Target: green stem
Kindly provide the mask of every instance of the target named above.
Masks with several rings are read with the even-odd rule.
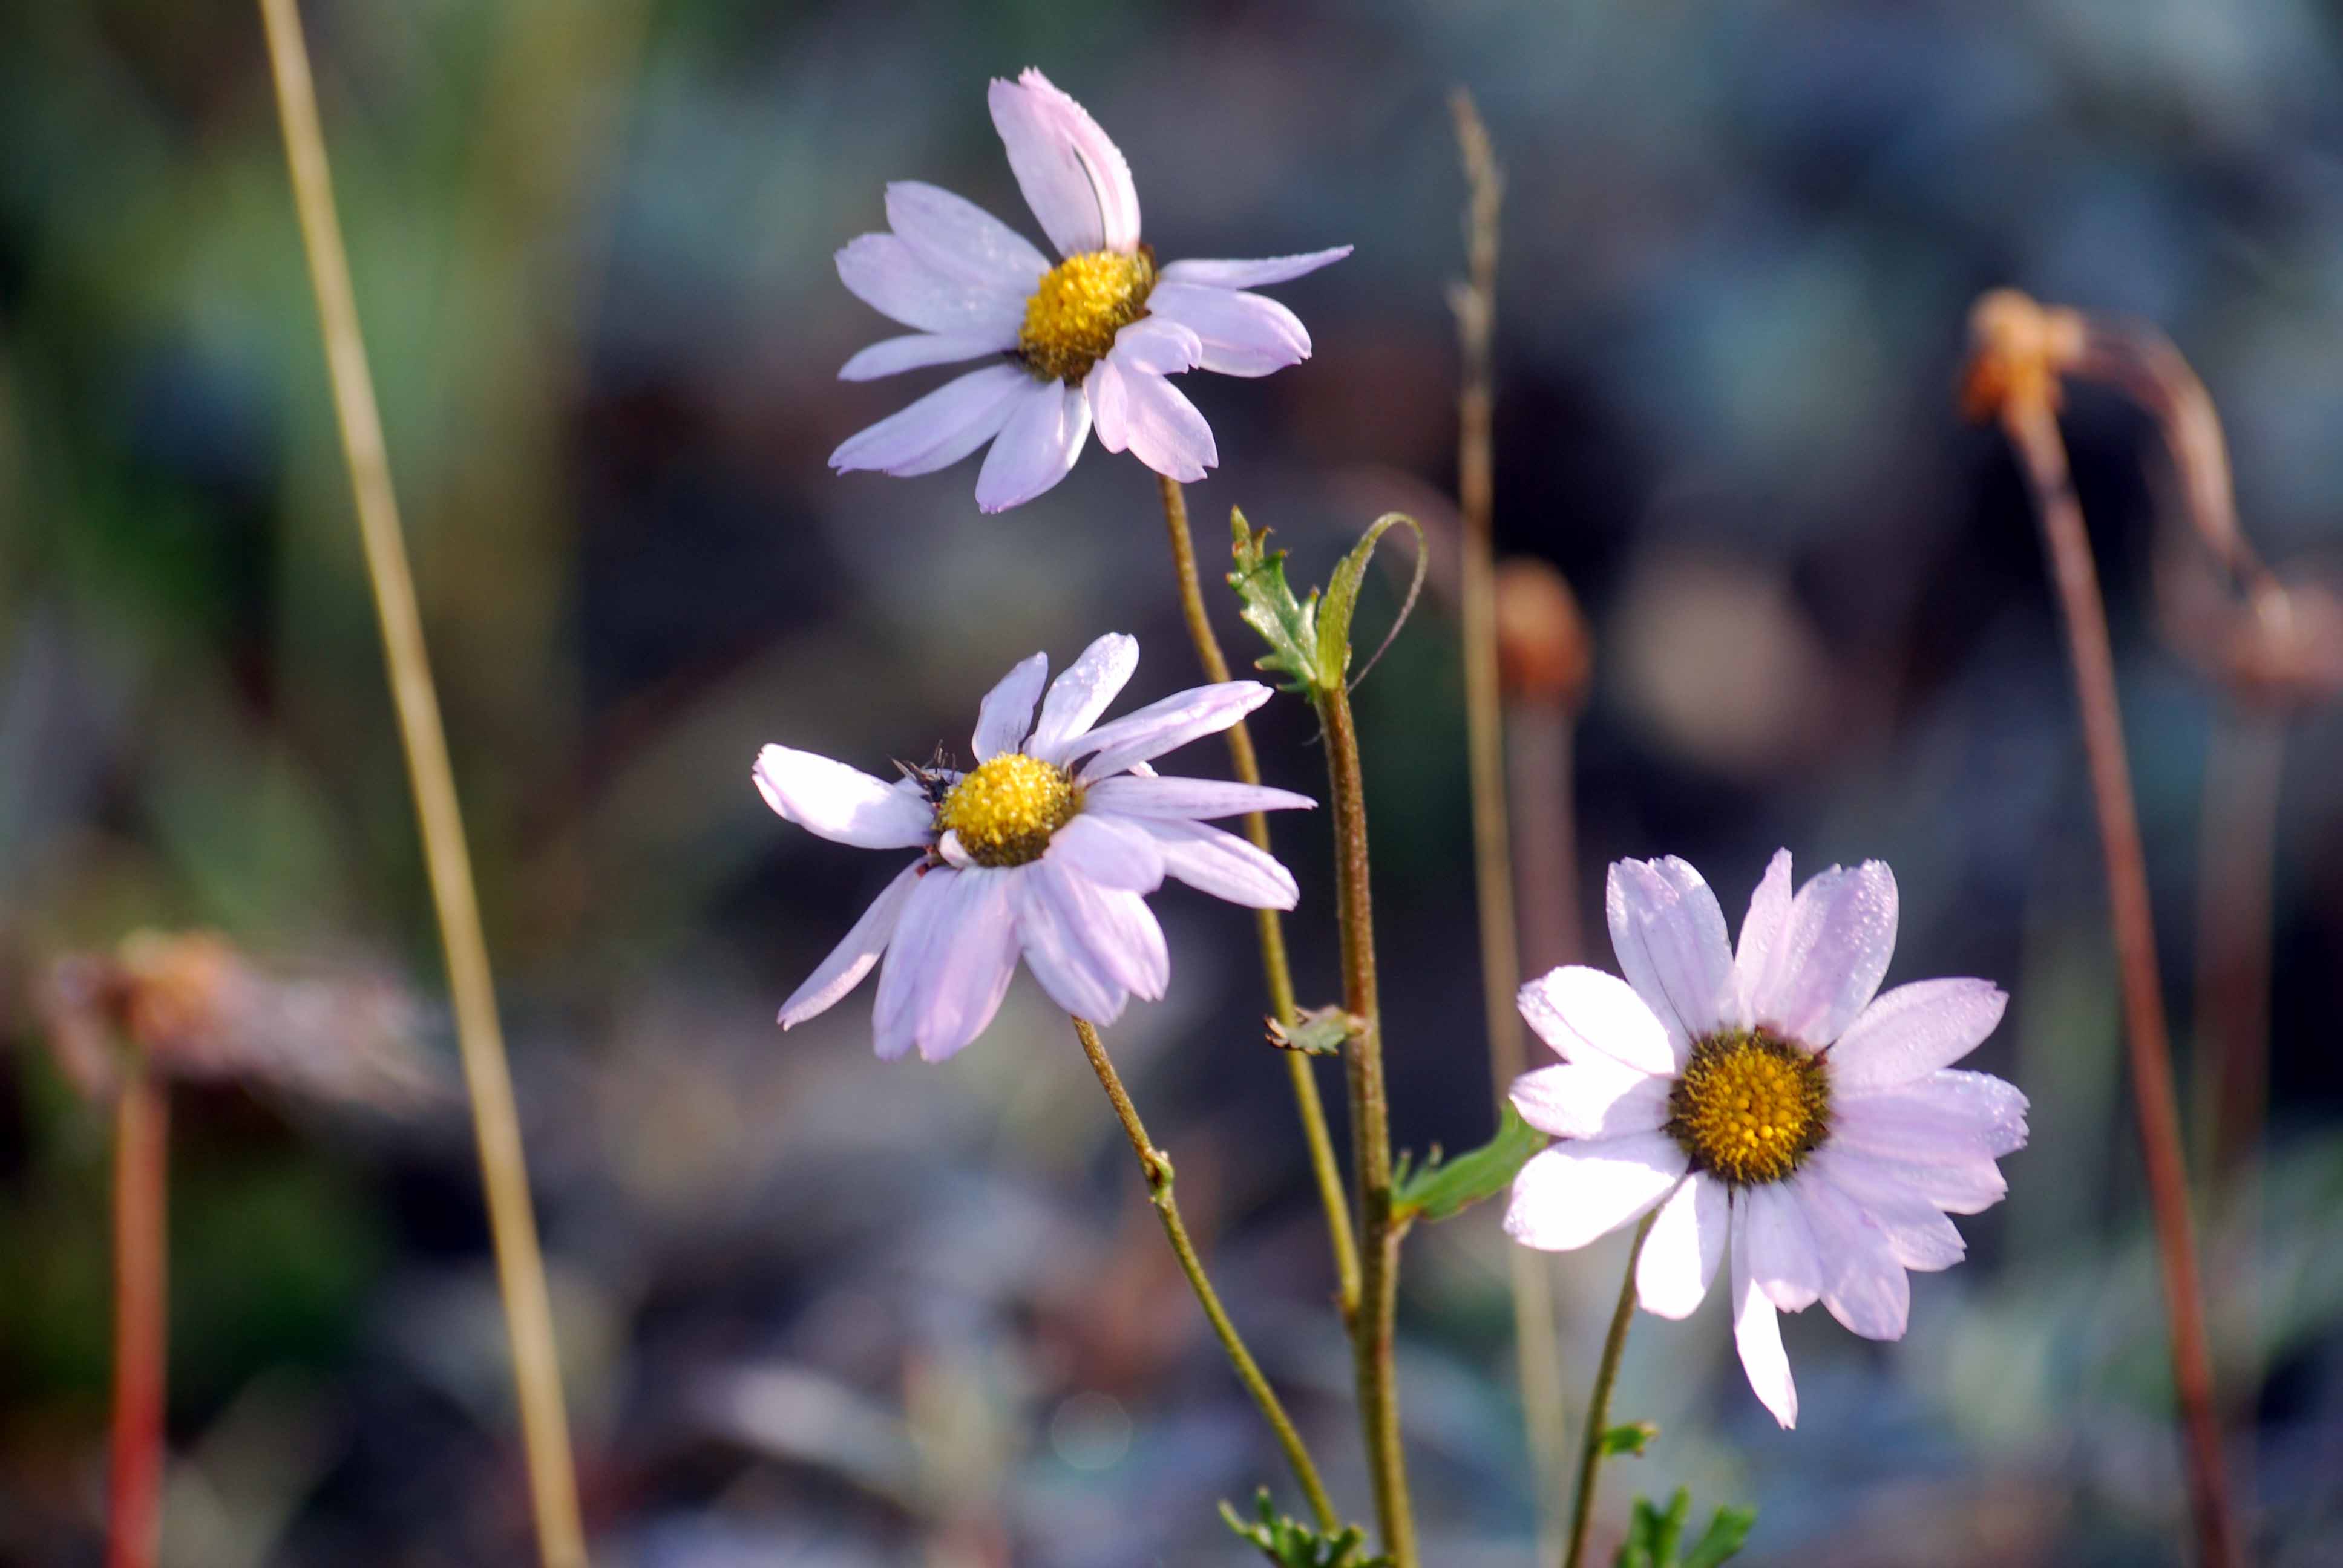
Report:
[[[1273,1432],[1322,1532],[1332,1533],[1341,1523],[1302,1438],[1222,1305],[1182,1220],[1173,1191],[1174,1170],[1169,1156],[1151,1142],[1093,1024],[1078,1017],[1071,1019],[1075,1032],[1140,1161],[1149,1194],[1171,1245],[1232,1366]]]
[[[1603,1436],[1608,1423],[1609,1403],[1635,1306],[1635,1273],[1643,1248],[1657,1212],[1644,1217],[1635,1232],[1588,1405],[1581,1446],[1577,1480],[1564,1568],[1581,1568],[1590,1531],[1597,1475],[1603,1455]]]
[[[1320,1092],[1308,1057],[1295,1051],[1285,1056],[1336,1267],[1340,1309],[1347,1324],[1355,1315],[1361,1290],[1360,1266],[1341,1174]],[[1157,477],[1185,622],[1206,678],[1216,683],[1231,679],[1230,668],[1211,623],[1202,589],[1182,489],[1176,480]],[[1256,910],[1258,939],[1273,1013],[1281,1027],[1291,1030],[1297,1023],[1298,1007],[1279,911]],[[1247,726],[1241,720],[1225,733],[1234,771],[1241,782],[1258,787],[1262,779]],[[1266,814],[1255,811],[1245,817],[1245,835],[1263,852],[1271,849]]]
[[[1416,1546],[1401,1431],[1395,1369],[1395,1325],[1399,1245],[1405,1228],[1393,1214],[1392,1154],[1383,1060],[1363,785],[1353,719],[1345,689],[1338,684],[1314,692],[1327,751],[1336,849],[1335,860],[1345,1010],[1362,1021],[1343,1052],[1349,1086],[1362,1264],[1362,1288],[1353,1338],[1359,1402],[1383,1548],[1396,1568],[1414,1568]]]

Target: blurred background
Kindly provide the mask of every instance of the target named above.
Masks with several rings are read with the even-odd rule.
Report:
[[[2156,323],[2201,371],[2227,422],[2246,529],[2284,570],[2314,578],[2343,541],[2343,20],[2310,0],[1854,5],[752,5],[736,0],[305,6],[362,309],[498,967],[600,1561],[679,1567],[1237,1563],[1212,1504],[1271,1482],[1292,1509],[1273,1447],[1227,1376],[1061,1018],[1022,979],[988,1036],[949,1065],[880,1064],[869,1051],[869,990],[785,1039],[771,1016],[889,873],[774,819],[749,785],[768,740],[883,768],[963,747],[982,690],[1016,658],[1125,629],[1146,654],[1130,703],[1193,681],[1149,475],[1093,450],[1068,482],[1000,517],[976,512],[973,467],[914,480],[831,476],[826,454],[944,376],[844,385],[836,367],[895,330],[838,283],[831,254],[880,226],[889,179],[932,181],[1034,233],[987,118],[985,79],[1041,66],[1127,153],[1164,257],[1269,255],[1352,243],[1351,261],[1280,289],[1316,343],[1309,363],[1263,381],[1191,378],[1222,467],[1190,488],[1208,562],[1232,503],[1322,578],[1355,531],[1393,505],[1453,537],[1455,344],[1463,191],[1446,98],[1477,94],[1509,176],[1497,327],[1496,534],[1568,576],[1594,638],[1594,677],[1574,739],[1579,858],[1528,869],[1611,964],[1598,916],[1602,864],[1620,855],[1682,854],[1704,869],[1735,922],[1775,847],[1890,861],[1904,895],[1890,982],[1988,976],[2013,993],[2009,1020],[1970,1064],[2013,1078],[2033,1098],[2032,1146],[2006,1163],[2011,1196],[1964,1222],[1971,1261],[1917,1278],[1908,1339],[1872,1345],[1820,1314],[1785,1321],[1805,1405],[1779,1432],[1747,1391],[1714,1301],[1694,1322],[1637,1324],[1614,1413],[1663,1434],[1606,1476],[1604,1530],[1632,1493],[1757,1503],[1750,1563],[2137,1564],[2178,1562],[2187,1534],[2100,869],[2063,652],[2027,500],[2002,441],[1959,420],[1955,391],[1969,303],[2013,285]],[[248,1081],[176,1090],[166,1563],[463,1565],[528,1558],[528,1513],[435,937],[255,15],[225,0],[14,0],[0,10],[0,1561],[96,1563],[109,1368],[106,1112],[78,1092],[42,1019],[61,955],[202,927],[285,984],[279,1052],[321,1060],[385,1044],[382,988],[406,999],[395,1074],[421,1096]],[[2343,1562],[2343,723],[2317,702],[2240,719],[2234,693],[2171,635],[2193,574],[2155,425],[2113,395],[2077,392],[2066,415],[2113,619],[2181,1073],[2199,1154],[2210,1154],[2213,1040],[2238,992],[2197,980],[2226,855],[2225,746],[2278,757],[2267,1121],[2224,1149],[2207,1244],[2221,1367],[2262,1561]],[[1353,1510],[1366,1512],[1330,1269],[1273,1052],[1250,920],[1179,890],[1159,899],[1175,988],[1110,1036],[1234,1312]],[[1397,1137],[1418,1150],[1487,1130],[1455,622],[1435,590],[1362,692]],[[1430,1561],[1527,1561],[1534,1533],[1495,1206],[1417,1231],[1402,1307],[1403,1377]],[[1279,822],[1305,894],[1291,928],[1305,1002],[1334,999],[1323,819]],[[1554,1261],[1574,1419],[1625,1238]],[[1271,782],[1322,782],[1300,706],[1281,701],[1257,729]],[[1527,767],[1524,810],[1551,810],[1561,779]]]

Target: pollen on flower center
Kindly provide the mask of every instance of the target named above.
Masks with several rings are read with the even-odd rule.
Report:
[[[1132,254],[1103,250],[1072,256],[1044,275],[1028,304],[1019,339],[1019,355],[1038,377],[1079,385],[1092,365],[1111,349],[1121,328],[1141,318],[1156,279],[1152,254],[1144,245]]]
[[[1003,753],[981,764],[952,786],[935,813],[937,829],[954,833],[962,848],[980,865],[995,868],[1021,866],[1039,859],[1048,847],[1052,834],[1081,811],[1082,801],[1081,789],[1065,770],[1022,753]]]
[[[1707,1170],[1735,1186],[1775,1182],[1790,1175],[1828,1131],[1829,1081],[1821,1062],[1799,1048],[1758,1030],[1729,1030],[1698,1040],[1669,1097],[1670,1116],[1664,1129],[1688,1154],[1695,1170]]]

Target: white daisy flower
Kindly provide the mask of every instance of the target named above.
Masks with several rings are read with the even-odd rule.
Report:
[[[840,377],[864,380],[920,367],[990,357],[997,362],[964,375],[848,439],[830,457],[832,468],[910,476],[939,471],[991,441],[975,491],[981,510],[998,511],[1039,497],[1070,472],[1093,425],[1107,451],[1131,450],[1150,467],[1178,481],[1195,481],[1218,462],[1210,426],[1166,377],[1197,367],[1239,377],[1262,377],[1309,357],[1311,337],[1292,310],[1250,289],[1297,277],[1350,255],[1351,246],[1262,260],[1186,260],[1160,266],[1141,238],[1138,196],[1124,156],[1083,108],[1031,68],[1014,83],[995,79],[988,89],[991,116],[1027,205],[1061,258],[1056,265],[1022,236],[964,198],[922,182],[890,183],[885,195],[890,233],[860,236],[836,255],[840,276],[855,296],[917,332],[880,341],[850,357]]]
[[[1522,989],[1520,1011],[1566,1063],[1525,1073],[1510,1093],[1526,1121],[1562,1141],[1532,1159],[1515,1181],[1505,1229],[1519,1241],[1543,1250],[1574,1250],[1657,1209],[1636,1270],[1637,1300],[1645,1311],[1680,1320],[1697,1307],[1729,1245],[1736,1348],[1754,1390],[1784,1427],[1795,1425],[1797,1397],[1775,1317],[1820,1301],[1850,1332],[1876,1340],[1900,1339],[1907,1324],[1910,1270],[1942,1270],[1961,1260],[1966,1245],[1946,1214],[1979,1212],[2006,1193],[1995,1160],[2025,1146],[2026,1097],[1997,1077],[1947,1069],[1987,1037],[2002,1018],[2006,994],[1983,979],[1931,980],[1875,995],[1896,941],[1898,894],[1889,868],[1878,861],[1822,872],[1792,896],[1790,853],[1775,855],[1731,949],[1718,901],[1694,869],[1679,859],[1614,863],[1608,878],[1607,920],[1625,980],[1586,967],[1560,968]]]
[[[1272,695],[1261,682],[1233,681],[1188,689],[1101,726],[1095,721],[1132,675],[1140,655],[1135,638],[1114,633],[1100,638],[1043,692],[1048,659],[1041,652],[1018,664],[984,699],[973,736],[974,769],[909,768],[892,783],[823,757],[772,744],[761,749],[752,778],[775,812],[828,839],[865,848],[920,849],[779,1014],[785,1029],[825,1011],[850,992],[884,953],[874,1012],[877,1054],[893,1060],[915,1047],[930,1061],[952,1056],[990,1025],[1021,955],[1043,990],[1068,1012],[1102,1025],[1117,1019],[1130,993],[1160,1000],[1170,977],[1165,939],[1144,898],[1169,876],[1242,906],[1291,910],[1298,898],[1293,877],[1271,855],[1205,821],[1250,811],[1313,807],[1310,798],[1274,789],[1154,775],[1150,759],[1233,724]]]

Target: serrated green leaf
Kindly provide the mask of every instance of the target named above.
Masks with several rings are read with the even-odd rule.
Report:
[[[1352,656],[1350,631],[1357,600],[1370,560],[1381,538],[1393,527],[1404,526],[1416,535],[1416,568],[1408,593],[1393,626],[1365,668],[1372,668],[1405,621],[1420,592],[1428,566],[1423,528],[1413,518],[1399,513],[1387,513],[1372,524],[1356,547],[1339,562],[1327,586],[1324,601],[1316,620],[1315,663],[1326,688],[1347,678]]]
[[[1719,1507],[1699,1541],[1679,1560],[1676,1550],[1692,1507],[1689,1489],[1678,1487],[1665,1511],[1659,1510],[1640,1495],[1634,1500],[1627,1533],[1614,1559],[1614,1568],[1716,1568],[1739,1552],[1755,1520],[1756,1510],[1744,1507]]]
[[[1646,1421],[1607,1428],[1599,1438],[1599,1448],[1603,1457],[1641,1456],[1658,1433],[1657,1423]]]
[[[1240,509],[1232,508],[1232,557],[1236,565],[1225,579],[1240,598],[1242,618],[1266,639],[1272,652],[1255,663],[1260,670],[1288,675],[1306,696],[1328,686],[1318,660],[1319,633],[1316,621],[1318,597],[1314,588],[1306,602],[1298,600],[1285,578],[1285,551],[1267,549],[1270,529],[1252,530]]]
[[[1363,1020],[1335,1005],[1320,1008],[1301,1010],[1291,1030],[1272,1019],[1267,1024],[1269,1040],[1281,1049],[1299,1051],[1310,1055],[1336,1055],[1345,1042],[1363,1030]]]
[[[1739,1552],[1756,1520],[1756,1510],[1753,1507],[1721,1507],[1716,1512],[1700,1540],[1684,1558],[1680,1568],[1716,1568]]]
[[[1502,1110],[1499,1128],[1489,1142],[1452,1159],[1443,1159],[1436,1150],[1419,1171],[1403,1164],[1394,1176],[1393,1210],[1395,1218],[1403,1221],[1417,1217],[1433,1221],[1444,1219],[1509,1187],[1523,1164],[1547,1144],[1547,1136],[1529,1126],[1509,1102]]]
[[[1255,1496],[1255,1520],[1248,1523],[1225,1500],[1218,1505],[1222,1520],[1238,1537],[1257,1548],[1276,1568],[1393,1568],[1388,1555],[1361,1556],[1365,1537],[1363,1528],[1349,1524],[1330,1535],[1275,1512],[1269,1491],[1261,1487]]]

